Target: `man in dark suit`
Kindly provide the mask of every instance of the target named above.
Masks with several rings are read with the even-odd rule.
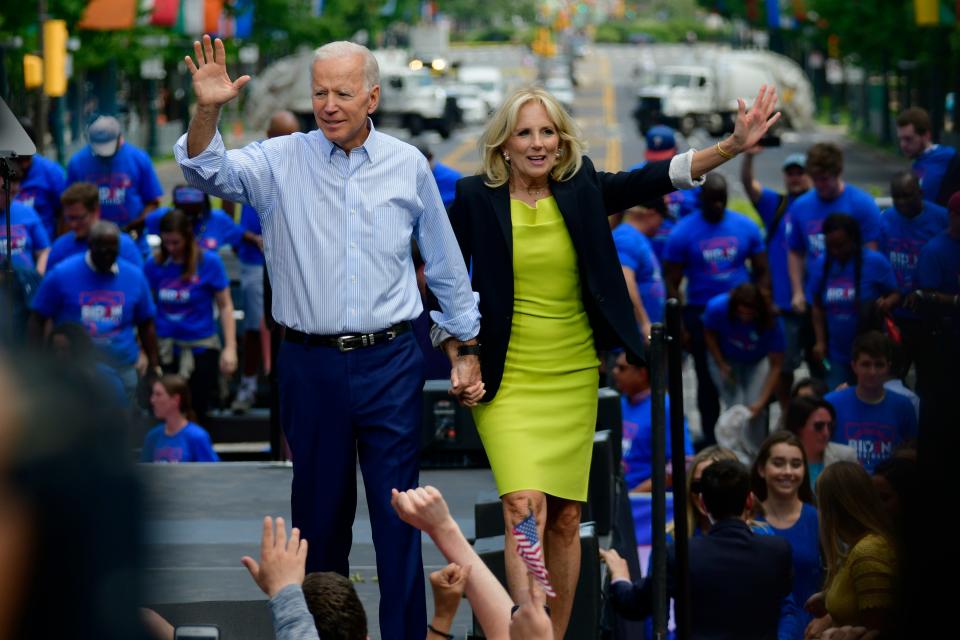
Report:
[[[689,568],[691,591],[692,637],[696,639],[773,639],[777,637],[782,611],[786,614],[792,610],[792,550],[788,541],[782,537],[754,534],[745,521],[753,506],[748,470],[736,460],[725,460],[710,465],[702,474],[699,497],[713,524],[707,535],[690,539]],[[653,585],[648,577],[632,583],[626,565],[615,551],[603,551],[603,556],[611,575],[610,597],[615,611],[629,619],[639,619],[648,616],[652,608]],[[668,591],[673,591],[669,578],[673,566],[672,557],[668,561]]]

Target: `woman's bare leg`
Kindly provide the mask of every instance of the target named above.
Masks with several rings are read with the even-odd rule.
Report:
[[[549,496],[547,496],[547,519],[544,543],[547,566],[556,597],[548,600],[551,608],[551,619],[555,639],[560,640],[564,638],[569,622],[580,572],[581,550],[579,531],[582,503]]]

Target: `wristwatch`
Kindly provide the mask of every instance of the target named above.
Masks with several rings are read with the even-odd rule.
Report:
[[[480,356],[481,347],[479,343],[477,344],[462,344],[457,347],[457,357],[476,356]]]

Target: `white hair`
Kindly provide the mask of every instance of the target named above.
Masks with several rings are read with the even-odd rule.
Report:
[[[313,63],[323,60],[359,55],[363,57],[363,70],[366,89],[369,90],[380,83],[379,67],[376,59],[370,50],[364,46],[350,41],[336,41],[324,45],[316,49],[313,58]]]

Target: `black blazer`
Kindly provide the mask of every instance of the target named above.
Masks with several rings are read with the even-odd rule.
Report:
[[[689,542],[689,579],[691,594],[692,637],[696,640],[776,640],[781,615],[787,599],[791,597],[793,577],[792,548],[786,539],[779,536],[754,534],[741,519],[725,519],[714,524],[707,535],[692,538]],[[620,582],[610,585],[610,596],[614,610],[627,619],[641,619],[652,613],[653,581],[648,577],[632,583]],[[673,596],[673,554],[668,557],[668,590]]]
[[[607,217],[645,200],[674,190],[668,174],[669,161],[654,162],[632,172],[609,173],[596,171],[589,158],[584,157],[582,169],[565,182],[550,181],[550,188],[565,222],[577,254],[583,301],[593,332],[597,351],[623,347],[636,358],[643,354],[643,346],[610,230]],[[448,213],[467,267],[471,269],[473,289],[479,293],[481,360],[481,369],[486,388],[485,401],[492,400],[500,386],[511,328],[514,301],[512,228],[508,185],[492,188],[486,186],[482,174],[461,179],[456,185],[456,197]]]

